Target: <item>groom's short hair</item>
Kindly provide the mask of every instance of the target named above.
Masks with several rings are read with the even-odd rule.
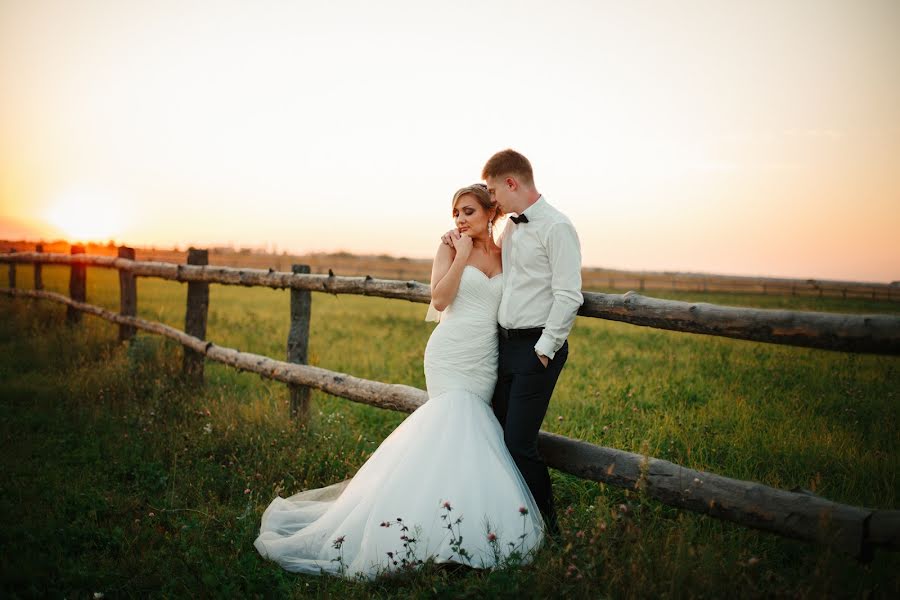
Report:
[[[491,177],[501,177],[511,175],[515,175],[524,183],[530,185],[534,185],[533,172],[531,164],[525,156],[511,149],[507,149],[496,153],[487,161],[482,171],[482,179],[486,180]]]

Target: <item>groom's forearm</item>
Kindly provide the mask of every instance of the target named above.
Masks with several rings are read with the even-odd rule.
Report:
[[[558,223],[550,229],[546,242],[551,270],[551,282],[553,301],[541,336],[535,346],[537,352],[552,359],[567,338],[574,323],[577,312],[583,302],[581,271],[581,259],[580,244],[573,226],[567,223]]]
[[[554,301],[542,334],[534,347],[538,353],[552,359],[567,338],[574,324],[577,312],[583,301],[582,293],[567,290],[554,293]]]

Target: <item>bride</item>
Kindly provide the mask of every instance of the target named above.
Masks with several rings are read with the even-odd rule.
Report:
[[[534,500],[505,445],[502,430],[492,412],[491,400],[497,377],[498,339],[496,318],[503,284],[500,249],[494,242],[492,230],[499,213],[482,183],[457,190],[452,203],[453,218],[462,235],[452,248],[442,242],[435,256],[431,280],[432,304],[428,312],[439,320],[425,348],[424,366],[429,399],[389,435],[352,479],[319,489],[308,490],[286,498],[276,497],[263,513],[260,532],[254,544],[262,556],[277,562],[288,571],[369,579],[392,571],[415,568],[427,561],[460,563],[480,569],[530,561],[544,538],[544,524]]]

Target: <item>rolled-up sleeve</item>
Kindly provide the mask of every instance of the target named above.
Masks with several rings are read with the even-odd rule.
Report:
[[[553,301],[542,335],[534,347],[537,352],[552,359],[567,338],[574,323],[578,310],[583,302],[581,272],[581,255],[580,242],[574,227],[569,222],[560,222],[552,225],[547,232],[546,246],[551,272],[551,282]]]

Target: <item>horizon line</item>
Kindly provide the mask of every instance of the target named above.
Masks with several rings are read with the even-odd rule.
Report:
[[[651,276],[670,275],[705,276],[742,279],[763,279],[783,281],[819,282],[830,283],[846,283],[883,286],[900,286],[900,280],[882,281],[847,280],[810,277],[788,277],[757,274],[753,275],[731,273],[656,269],[626,269],[582,264],[582,269],[626,274]],[[279,253],[270,251],[264,246],[242,246],[229,243],[229,245],[209,245],[206,250],[226,250],[237,253],[249,249],[253,254],[269,256],[330,256],[343,255],[353,257],[374,257],[395,260],[404,260],[420,262],[432,262],[432,258],[408,256],[399,256],[384,252],[368,254],[363,254],[347,250],[317,251],[313,250],[302,252],[283,250]],[[104,247],[130,247],[136,250],[155,251],[187,252],[191,248],[199,248],[199,246],[188,244],[184,246],[177,244],[168,248],[156,245],[130,246],[116,242],[114,238],[105,242],[93,241],[78,241],[74,242],[61,238],[50,240],[42,238],[38,241],[24,240],[11,240],[0,238],[0,243],[21,244],[59,244]]]

